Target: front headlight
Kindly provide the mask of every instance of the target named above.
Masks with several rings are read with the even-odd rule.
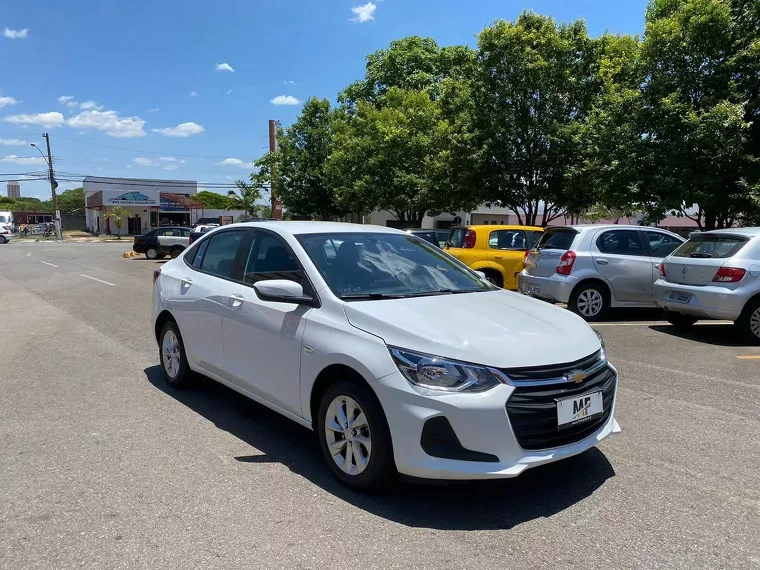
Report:
[[[591,329],[595,332],[598,337],[601,344],[601,355],[600,355],[602,359],[606,360],[606,348],[604,340],[601,334],[595,329]]]
[[[503,382],[495,372],[485,367],[459,362],[425,354],[421,354],[398,348],[390,347],[389,351],[399,370],[411,384],[431,390],[443,392],[480,392],[488,390]]]

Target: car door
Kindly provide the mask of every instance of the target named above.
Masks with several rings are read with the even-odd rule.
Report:
[[[652,286],[659,276],[659,266],[663,260],[685,241],[683,238],[664,232],[652,229],[641,229],[645,239],[645,243],[648,247],[650,255],[652,271],[650,285],[650,300],[652,293]]]
[[[529,245],[525,230],[513,229],[491,230],[488,237],[488,259],[502,267],[505,276],[504,289],[517,289],[517,276],[523,268],[525,253]]]
[[[645,302],[650,300],[651,296],[652,261],[643,243],[641,232],[637,229],[620,229],[604,230],[597,235],[591,248],[592,256],[596,270],[603,275],[612,286],[612,294],[617,301],[626,302]]]
[[[246,233],[245,229],[236,229],[216,233],[198,244],[197,249],[184,259],[184,263],[174,265],[172,271],[177,273],[178,285],[172,311],[176,319],[185,343],[188,356],[199,366],[218,375],[224,376],[223,346],[223,315],[232,302],[230,297],[235,294],[237,285],[232,280]]]
[[[225,313],[223,325],[224,363],[225,371],[231,380],[293,413],[302,415],[300,384],[300,366],[303,334],[311,307],[289,303],[272,302],[259,299],[252,285],[261,280],[288,279],[301,283],[306,294],[316,296],[290,246],[274,233],[257,230],[244,258],[241,282],[234,285],[234,302]]]

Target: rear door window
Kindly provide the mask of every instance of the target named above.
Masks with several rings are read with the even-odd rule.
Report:
[[[728,258],[737,254],[749,240],[745,237],[714,234],[702,234],[691,238],[672,253],[672,257],[687,258]]]
[[[577,234],[575,230],[567,228],[560,229],[549,229],[544,232],[537,246],[538,250],[549,249],[566,250],[570,249]]]
[[[496,230],[489,233],[489,246],[491,249],[510,250],[522,250],[526,249],[526,236],[524,230]]]
[[[613,230],[604,232],[598,237],[596,242],[598,248],[602,253],[609,254],[640,256],[647,255],[642,243],[640,232],[636,230]]]
[[[467,228],[455,228],[457,229],[452,229],[449,235],[449,242],[452,248],[461,248],[464,246],[464,242],[465,236],[467,232]]]

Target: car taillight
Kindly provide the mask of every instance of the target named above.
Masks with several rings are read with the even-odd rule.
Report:
[[[576,258],[575,251],[569,250],[564,253],[560,259],[560,262],[556,269],[556,273],[563,275],[570,275],[572,268]]]
[[[527,261],[527,259],[530,254],[530,250],[526,250],[524,254],[523,262],[526,263]]]
[[[717,272],[714,277],[712,281],[715,282],[737,282],[742,280],[746,273],[746,269],[739,268],[721,267]]]
[[[134,240],[134,244],[138,244],[140,243],[140,239],[137,237],[135,237]]]
[[[153,284],[155,285],[157,280],[159,277],[161,273],[161,269],[159,268],[158,268],[154,270],[153,275]]]
[[[666,277],[665,266],[665,264],[664,263],[660,263],[658,267],[658,272],[659,276],[664,277]]]
[[[474,248],[476,243],[476,234],[474,230],[467,230],[467,231],[464,237],[463,246],[465,248]]]

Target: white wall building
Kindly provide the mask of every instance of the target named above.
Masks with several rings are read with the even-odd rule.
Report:
[[[491,207],[481,205],[471,212],[444,213],[433,217],[425,215],[420,226],[424,229],[448,229],[451,225],[488,224],[519,224],[517,216],[507,208]],[[396,217],[388,211],[373,211],[370,217],[370,223],[383,226],[395,226]]]
[[[106,233],[125,235],[143,233],[164,223],[171,223],[191,225],[204,215],[202,206],[191,198],[197,193],[197,182],[190,181],[86,177],[83,182],[86,205],[86,227],[96,234]],[[119,230],[113,221],[106,216],[118,206],[129,212],[129,217],[122,221],[122,226]]]
[[[20,183],[17,181],[8,181],[7,184],[7,198],[20,198],[21,194]]]

